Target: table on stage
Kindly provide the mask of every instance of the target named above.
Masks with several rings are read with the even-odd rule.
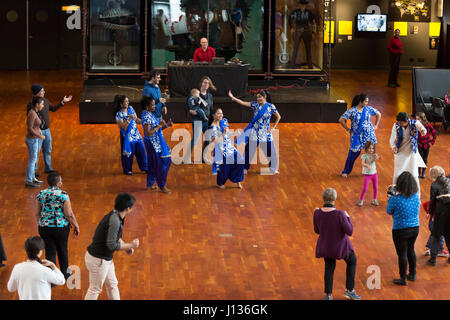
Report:
[[[228,90],[232,90],[233,95],[237,97],[243,97],[247,94],[248,80],[248,66],[234,64],[216,65],[206,64],[208,65],[177,65],[169,64],[168,69],[168,86],[171,97],[188,97],[192,88],[199,88],[200,80],[204,75],[210,77],[217,91],[212,94],[215,96],[228,96]]]

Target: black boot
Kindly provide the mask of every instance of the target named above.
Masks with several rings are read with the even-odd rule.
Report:
[[[399,285],[407,286],[407,283],[406,278],[400,278],[398,279],[394,279],[393,282],[394,284]]]
[[[435,266],[436,264],[436,257],[434,257],[432,256],[427,262],[427,264],[431,266]]]

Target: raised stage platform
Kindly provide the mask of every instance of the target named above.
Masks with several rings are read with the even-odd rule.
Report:
[[[268,81],[249,82],[249,94],[241,99],[247,101],[255,100],[253,93],[258,89],[270,88],[271,101],[277,108],[282,116],[281,122],[305,122],[336,123],[347,108],[347,103],[332,89],[322,85],[312,84],[305,80],[291,81],[289,85],[272,80]],[[114,123],[113,108],[112,102],[116,94],[126,95],[139,115],[142,110],[139,103],[141,99],[144,80],[113,80],[108,79],[104,80],[86,81],[82,93],[79,104],[79,119],[81,124],[92,123]],[[225,116],[230,122],[239,123],[246,123],[250,121],[253,115],[249,108],[242,107],[232,101],[227,97],[214,97],[214,106],[223,108]],[[171,119],[176,123],[186,123],[191,121],[185,106],[186,98],[172,98],[168,97],[168,115],[163,118]]]

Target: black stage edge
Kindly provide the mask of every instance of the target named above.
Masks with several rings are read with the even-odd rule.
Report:
[[[272,101],[282,116],[281,122],[337,123],[339,118],[347,108],[347,104],[333,89],[328,87],[327,82],[305,78],[297,78],[292,80],[285,79],[279,80],[250,80],[248,88],[248,94],[241,99],[247,101],[255,100],[254,93],[261,89],[269,89]],[[128,97],[132,106],[140,116],[142,110],[140,104],[144,80],[140,79],[99,79],[99,80],[86,80],[79,104],[79,119],[81,124],[96,123],[115,123],[112,103],[116,94],[121,94]],[[227,97],[214,96],[214,106],[223,108],[225,116],[231,123],[248,123],[253,117],[252,111],[233,102]],[[185,105],[186,98],[169,98],[168,107],[168,114],[165,119],[171,118],[175,123],[189,123],[190,121]],[[162,83],[161,88],[166,87]]]

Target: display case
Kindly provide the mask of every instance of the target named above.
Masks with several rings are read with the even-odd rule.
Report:
[[[86,78],[92,75],[119,74],[143,74],[144,53],[147,54],[146,49],[147,40],[145,36],[146,30],[146,9],[147,1],[143,0],[85,0],[85,19],[83,28],[84,42],[84,73]]]
[[[83,79],[103,77],[107,76],[148,78],[150,70],[158,69],[164,74],[170,61],[192,60],[195,49],[199,47],[201,38],[207,38],[211,47],[215,48],[217,57],[222,57],[227,61],[236,59],[248,67],[250,76],[263,76],[267,79],[280,76],[304,75],[322,76],[330,65],[331,49],[329,45],[324,53],[324,24],[334,17],[324,15],[330,8],[333,1],[313,0],[290,1],[286,0],[83,0]],[[311,14],[302,30],[301,23],[304,8]]]
[[[250,71],[263,72],[264,50],[264,35],[265,21],[264,16],[265,0],[173,0],[169,1],[151,0],[152,21],[151,30],[152,67],[164,69],[167,63],[174,60],[181,61],[192,60],[195,49],[200,48],[200,39],[204,37],[209,40],[209,46],[214,48],[218,57],[223,57],[226,61],[236,58],[246,63]]]

